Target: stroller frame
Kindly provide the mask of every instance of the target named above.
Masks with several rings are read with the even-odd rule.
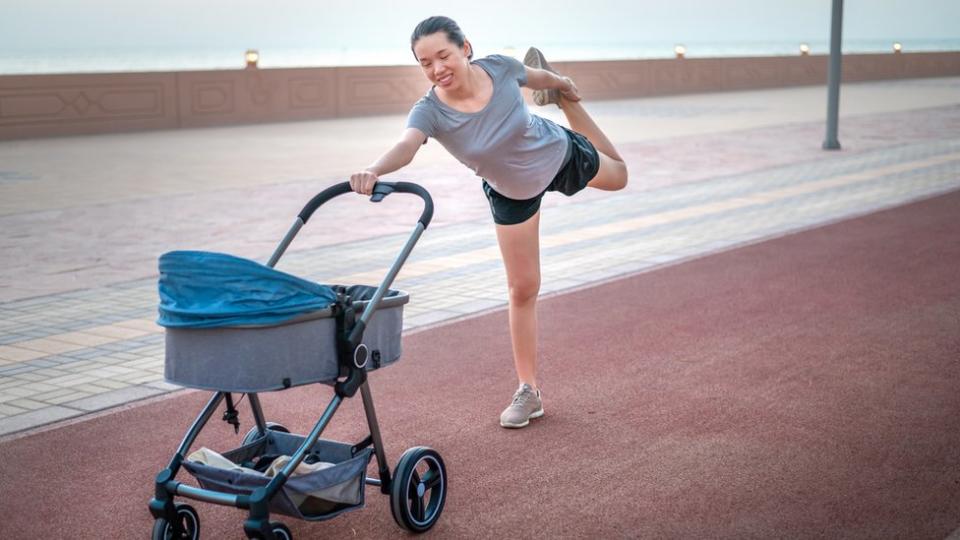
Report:
[[[195,487],[175,480],[188,452],[202,430],[222,403],[227,401],[223,419],[239,430],[239,424],[232,393],[228,391],[216,391],[193,422],[168,465],[155,478],[155,496],[149,503],[149,510],[155,519],[154,536],[164,538],[198,538],[199,522],[195,509],[175,502],[175,496],[249,510],[249,514],[243,525],[247,537],[267,540],[292,539],[292,534],[282,523],[270,521],[269,504],[317,442],[342,402],[360,392],[370,435],[350,448],[354,454],[372,445],[377,461],[379,478],[364,477],[364,484],[379,486],[382,493],[391,495],[391,509],[397,523],[413,532],[423,532],[432,527],[442,510],[446,493],[446,472],[438,453],[425,447],[414,447],[405,452],[398,465],[396,473],[392,475],[386,457],[367,376],[368,350],[362,342],[364,330],[432,217],[433,205],[430,194],[414,182],[377,182],[370,200],[377,203],[392,192],[412,193],[423,199],[424,208],[413,231],[361,315],[357,317],[350,298],[340,294],[332,308],[337,324],[336,340],[339,375],[334,386],[334,395],[319,419],[288,462],[265,486],[256,488],[249,494],[235,494]],[[329,187],[311,199],[301,211],[267,263],[268,267],[274,267],[292,241],[317,208],[334,197],[352,192],[349,183],[343,182]],[[275,426],[265,420],[258,393],[247,393],[255,425],[248,437],[256,431],[255,440],[266,437]],[[421,479],[413,469],[423,459],[439,466],[439,474],[433,474],[429,480]],[[424,506],[424,488],[431,490],[440,487],[439,502],[431,498],[430,509]],[[420,501],[414,500],[412,514],[403,499],[416,491]],[[410,486],[396,485],[401,480]],[[402,468],[406,478],[399,478]]]

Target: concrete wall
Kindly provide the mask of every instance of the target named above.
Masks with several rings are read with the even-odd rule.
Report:
[[[405,112],[429,87],[417,66],[401,67],[357,67],[92,74],[0,76],[0,139],[20,139],[36,137],[315,119]],[[659,95],[826,84],[827,56],[788,57],[630,60],[557,63],[555,67],[575,80],[587,99],[617,99]],[[845,82],[904,78],[960,76],[960,52],[844,55],[842,76]]]

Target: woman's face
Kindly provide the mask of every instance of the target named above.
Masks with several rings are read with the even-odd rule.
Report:
[[[467,57],[470,47],[470,43],[465,41],[463,47],[459,47],[454,43],[450,41],[446,33],[441,31],[421,37],[414,45],[414,52],[427,79],[437,86],[447,91],[454,90],[462,85],[469,73],[469,61]]]

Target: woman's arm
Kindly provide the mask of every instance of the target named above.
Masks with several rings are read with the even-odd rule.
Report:
[[[557,89],[567,99],[571,101],[580,101],[579,91],[573,81],[568,77],[562,76],[546,70],[525,66],[527,78],[527,87],[533,90],[544,90]]]
[[[361,171],[353,174],[350,179],[351,188],[356,192],[368,195],[372,193],[374,187],[380,176],[396,171],[410,163],[419,149],[426,140],[426,135],[417,128],[407,128],[403,133],[400,140],[389,150],[372,164]]]

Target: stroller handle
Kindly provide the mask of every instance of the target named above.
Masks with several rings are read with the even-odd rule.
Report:
[[[419,185],[411,182],[390,182],[380,181],[375,184],[373,195],[369,198],[373,202],[379,202],[392,192],[409,193],[419,196],[424,201],[424,208],[419,219],[424,229],[428,226],[433,214],[433,204],[432,199],[428,191]],[[305,224],[317,208],[335,197],[352,192],[349,182],[341,182],[326,189],[315,196],[307,203],[298,215],[301,221]]]

